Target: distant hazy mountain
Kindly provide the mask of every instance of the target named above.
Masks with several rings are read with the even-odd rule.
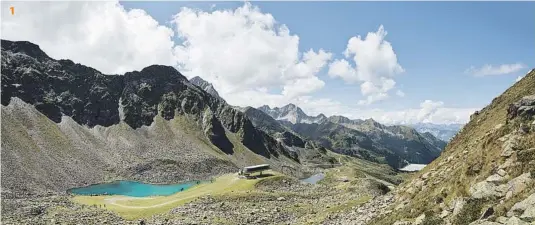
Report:
[[[420,123],[416,124],[408,125],[416,129],[418,132],[423,133],[428,132],[440,139],[447,142],[454,136],[456,135],[463,126],[463,124],[441,124],[424,123]]]
[[[322,114],[314,117],[313,116],[309,116],[302,111],[302,109],[293,104],[289,104],[280,108],[276,107],[272,109],[269,106],[265,105],[258,108],[260,110],[274,118],[274,119],[283,121],[287,121],[293,124],[300,123],[319,123],[323,122],[327,120],[326,116]]]
[[[315,117],[308,116],[298,107],[292,104],[280,108],[276,107],[272,109],[266,105],[259,108],[259,109],[272,117],[283,125],[291,129],[305,139],[316,141],[338,153],[356,156],[370,160],[389,164],[394,167],[399,167],[409,163],[421,163],[425,164],[430,162],[438,156],[447,143],[435,137],[431,133],[421,134],[411,127],[398,125],[388,126],[378,123],[372,119],[362,120],[358,119],[354,120],[341,116],[332,116],[327,118],[322,114]]]

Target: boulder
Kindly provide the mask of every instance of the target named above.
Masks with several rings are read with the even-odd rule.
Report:
[[[452,215],[454,216],[460,213],[464,206],[466,202],[466,200],[462,198],[457,198],[453,200],[453,205],[452,203],[453,209]]]
[[[412,224],[413,225],[419,225],[423,223],[425,219],[426,215],[422,213],[420,216],[418,216]]]
[[[523,213],[529,209],[532,210],[535,206],[535,193],[533,193],[525,199],[524,200],[517,203],[507,212],[507,216],[509,217],[517,215],[523,215]],[[528,212],[528,213],[526,216],[530,214],[532,212]]]
[[[503,185],[507,185],[507,188],[506,199],[509,199],[519,193],[526,189],[528,186],[532,181],[530,172],[521,175],[513,179],[506,184]]]
[[[507,175],[507,172],[505,170],[501,169],[500,168],[497,172],[497,174],[503,177]]]
[[[505,141],[504,142],[502,145],[502,150],[503,148],[501,155],[503,157],[510,157],[516,150],[518,143],[518,139],[520,138],[516,135],[507,135],[509,136],[504,136]]]
[[[502,197],[504,194],[502,190],[504,190],[502,188],[498,188],[495,184],[486,181],[482,181],[471,186],[469,190],[469,194],[470,193],[472,198],[478,198],[476,199],[491,197]]]
[[[510,218],[509,218],[506,224],[507,225],[529,225],[529,223],[524,221],[519,218],[515,216],[514,216]]]
[[[393,223],[393,225],[409,225],[412,223],[408,221],[395,221],[397,222]]]
[[[498,217],[495,221],[501,224],[505,224],[507,222],[508,218],[503,216],[499,216],[501,217]]]
[[[448,216],[449,214],[450,216],[450,211],[446,210],[444,210],[440,213],[439,217],[442,218],[444,218]]]
[[[486,220],[477,220],[475,221],[470,223],[469,225],[503,225],[499,223]]]
[[[535,205],[531,204],[533,205],[528,206],[528,207],[520,217],[523,220],[530,222],[535,222]]]
[[[525,96],[520,100],[512,104],[510,104],[508,109],[507,110],[507,119],[511,120],[519,116],[526,118],[529,118],[535,115],[535,95],[528,95],[530,96]]]
[[[491,183],[498,184],[505,182],[507,179],[507,177],[500,176],[499,174],[494,174],[490,176],[486,179],[486,181]]]

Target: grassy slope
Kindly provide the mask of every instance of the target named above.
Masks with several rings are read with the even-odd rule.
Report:
[[[516,128],[511,124],[505,125],[508,105],[526,96],[535,94],[535,70],[533,70],[520,81],[493,100],[491,104],[480,111],[479,115],[474,116],[471,120],[450,142],[439,158],[414,175],[415,179],[427,173],[431,175],[427,182],[427,188],[412,194],[403,192],[413,186],[414,179],[410,179],[398,188],[400,198],[410,199],[410,205],[402,210],[395,212],[391,216],[374,221],[374,224],[390,224],[397,220],[407,218],[415,218],[425,211],[435,215],[440,213],[435,199],[442,198],[446,204],[450,204],[456,197],[466,197],[470,186],[486,178],[494,172],[496,165],[502,164],[505,160],[500,156],[502,149],[502,142],[496,140]],[[532,132],[520,141],[521,148],[534,147],[535,134]],[[513,177],[527,171],[517,170],[509,171]],[[482,166],[478,173],[471,172],[472,168]],[[504,125],[500,128],[496,129],[499,124]]]

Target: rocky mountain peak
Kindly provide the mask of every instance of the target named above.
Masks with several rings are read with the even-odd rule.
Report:
[[[200,77],[199,76],[195,76],[189,80],[191,83],[199,87],[213,96],[217,98],[220,98],[220,96],[211,83],[210,83],[206,81]]]
[[[140,72],[143,74],[153,76],[163,77],[164,76],[168,76],[172,79],[178,79],[184,81],[188,79],[180,73],[177,69],[171,66],[161,65],[152,65],[142,69]]]
[[[293,124],[302,123],[320,123],[325,122],[327,118],[325,115],[321,114],[317,116],[313,117],[314,116],[309,116],[299,107],[292,103],[291,103],[281,107],[276,107],[272,109],[269,106],[265,105],[258,108],[260,110],[277,120],[287,121]]]
[[[13,52],[19,52],[35,58],[42,59],[50,59],[50,58],[44,51],[43,52],[39,46],[33,43],[26,41],[15,41],[1,40],[1,45],[2,49],[8,49]]]
[[[367,118],[369,119],[366,119],[362,122],[365,122],[363,123],[369,126],[378,127],[380,128],[384,126],[384,125],[381,124],[376,121],[372,118]]]
[[[285,108],[290,109],[298,108],[297,107],[295,104],[291,103],[288,104],[280,108],[284,108],[283,109]]]
[[[258,108],[258,109],[264,112],[269,111],[267,110],[271,110],[271,109],[268,105],[264,105],[259,107]]]
[[[280,108],[283,112],[292,113],[298,113],[302,115],[306,115],[302,110],[302,109],[291,103],[288,104]]]

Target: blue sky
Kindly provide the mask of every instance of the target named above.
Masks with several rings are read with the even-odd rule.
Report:
[[[2,8],[8,4],[17,8],[17,15],[2,14],[2,38],[33,41],[54,58],[68,58],[110,74],[121,74],[127,71],[138,70],[152,64],[175,65],[186,77],[199,76],[212,83],[229,104],[243,106],[281,106],[291,102],[300,106],[309,114],[343,115],[353,118],[372,118],[385,123],[464,123],[474,111],[483,107],[535,66],[535,2],[249,2],[51,2],[47,3],[31,2],[2,3]],[[344,56],[345,51],[353,53],[348,57]],[[283,33],[286,26],[290,34]],[[337,67],[346,63],[350,66]]]
[[[377,107],[389,109],[402,109],[407,107],[417,107],[424,99],[434,99],[439,100],[452,107],[483,107],[512,84],[518,76],[526,73],[535,65],[535,33],[534,2],[252,2],[264,12],[272,14],[279,23],[286,24],[291,32],[300,36],[299,47],[301,51],[323,48],[341,57],[350,36],[365,35],[383,25],[388,33],[386,38],[392,45],[405,72],[398,77],[397,82],[405,93],[405,97],[378,103]],[[162,24],[168,23],[181,7],[199,8],[206,11],[237,8],[244,4],[238,2],[120,2],[127,8],[142,8]],[[324,74],[320,74],[321,78],[328,81],[326,86],[314,95],[323,96],[346,102],[354,101],[355,95],[359,95],[359,87],[346,84],[341,80],[330,78]],[[513,73],[497,76],[477,77],[464,73],[471,66],[511,64],[518,62],[525,64],[526,68]]]

